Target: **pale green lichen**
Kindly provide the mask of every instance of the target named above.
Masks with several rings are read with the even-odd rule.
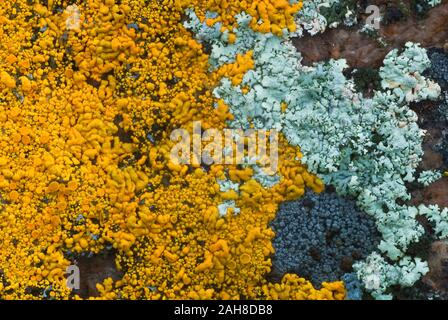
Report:
[[[302,36],[305,30],[311,35],[316,35],[316,34],[324,32],[329,25],[328,21],[322,13],[322,9],[329,9],[334,5],[340,3],[340,0],[316,0],[314,1],[305,1],[302,9],[297,16],[296,23],[299,28],[295,35]],[[334,28],[337,25],[329,26]]]
[[[434,7],[442,3],[442,0],[428,0],[426,1],[429,6]]]
[[[386,57],[384,61],[384,65],[380,70],[380,75],[383,79],[381,83],[383,89],[392,90],[393,94],[397,96],[401,99],[405,99],[408,103],[412,101],[417,102],[427,99],[436,99],[440,94],[441,90],[437,84],[422,76],[423,71],[427,69],[430,65],[430,61],[426,54],[425,50],[416,45],[411,43],[407,43],[404,53],[399,55],[397,50],[392,50]]]
[[[423,205],[419,205],[419,210],[420,214],[425,215],[430,222],[434,224],[434,231],[439,237],[443,239],[448,238],[448,211],[447,207],[442,210],[436,205],[431,205],[427,206]]]
[[[235,201],[233,200],[226,200],[217,206],[220,216],[225,216],[229,213],[228,212],[229,209],[233,210],[233,213],[236,214],[240,213],[240,208],[237,207]]]
[[[277,174],[272,174],[263,169],[256,165],[252,167],[254,171],[254,173],[253,178],[258,182],[265,188],[271,188],[276,185],[280,182],[280,176]]]
[[[392,299],[392,295],[385,293],[388,288],[395,285],[399,285],[405,287],[410,287],[422,276],[426,274],[429,270],[427,263],[418,258],[413,259],[409,257],[405,257],[396,264],[393,265],[388,263],[383,257],[376,253],[372,253],[366,260],[355,264],[354,268],[357,272],[358,277],[363,281],[367,290],[369,290],[374,298],[380,300],[387,300]]]
[[[239,184],[231,181],[232,180],[217,180],[218,183],[220,187],[220,191],[222,192],[226,192],[232,190],[236,191],[237,193],[239,190]]]
[[[438,180],[442,177],[442,173],[438,171],[430,170],[426,170],[421,173],[417,181],[425,186],[428,186],[434,182]]]

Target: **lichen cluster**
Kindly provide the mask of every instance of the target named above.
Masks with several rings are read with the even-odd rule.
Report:
[[[416,44],[408,42],[402,50],[395,49],[388,53],[379,72],[381,88],[375,91],[372,98],[367,98],[355,90],[354,80],[345,78],[344,70],[348,67],[344,59],[318,63],[310,67],[300,65],[301,54],[295,49],[287,36],[282,39],[269,34],[256,33],[250,27],[250,15],[240,14],[237,19],[238,27],[235,31],[237,38],[234,43],[228,45],[217,30],[200,22],[194,13],[190,13],[192,23],[185,24],[197,34],[199,40],[211,46],[211,66],[219,66],[250,50],[254,61],[254,68],[246,72],[240,85],[235,85],[228,79],[222,79],[219,86],[214,90],[214,95],[228,104],[234,119],[228,121],[230,126],[237,127],[273,128],[282,132],[291,145],[300,146],[303,156],[302,160],[310,171],[322,178],[325,184],[334,186],[338,194],[356,198],[359,208],[375,218],[377,228],[383,236],[377,250],[390,259],[391,263],[376,252],[372,252],[371,257],[354,265],[355,269],[367,288],[375,298],[383,299],[392,297],[388,292],[389,287],[396,285],[410,286],[428,271],[427,264],[419,258],[406,255],[408,248],[423,236],[425,230],[415,217],[419,215],[427,217],[436,224],[435,228],[441,237],[445,238],[446,211],[434,206],[429,208],[425,206],[414,207],[404,204],[411,199],[405,184],[416,180],[416,170],[423,157],[422,143],[425,132],[418,127],[416,113],[410,109],[410,103],[438,99],[442,90],[437,83],[425,77],[423,72],[432,66],[425,49]],[[426,185],[441,177],[439,172],[425,171],[418,181]]]
[[[417,115],[409,107],[410,103],[439,97],[441,87],[424,73],[432,64],[423,48],[410,42],[401,50],[390,51],[378,73],[378,88],[370,99],[355,90],[355,80],[345,77],[346,61],[332,60],[308,67],[301,64],[301,54],[292,46],[291,37],[320,33],[343,18],[345,24],[355,23],[356,15],[338,1],[257,0],[249,1],[164,0],[160,1],[124,0],[17,0],[0,2],[0,299],[360,299],[364,288],[376,298],[391,298],[389,288],[394,285],[411,286],[428,270],[426,261],[407,255],[407,249],[425,233],[416,216],[426,216],[439,237],[448,237],[448,212],[435,206],[414,207],[404,203],[410,198],[405,183],[416,181],[415,171],[423,155],[422,144],[424,133],[417,125]],[[279,132],[277,172],[266,172],[258,161],[242,164],[204,164],[193,154],[189,164],[173,162],[171,151],[175,145],[171,133],[180,128],[194,137],[197,122],[205,129],[256,129]],[[118,278],[107,277],[96,284],[98,295],[88,297],[66,286],[66,268],[104,251],[114,255]],[[425,170],[417,181],[427,185],[441,177],[439,172]],[[333,186],[337,194],[324,193],[324,184]],[[268,276],[276,271],[280,276],[274,280]]]
[[[104,0],[74,1],[3,1],[0,6],[1,31],[0,170],[1,224],[0,297],[4,299],[75,298],[80,297],[65,286],[66,266],[76,263],[76,258],[108,250],[116,250],[116,266],[124,275],[117,282],[109,278],[98,284],[99,297],[108,299],[253,298],[341,299],[345,296],[342,282],[326,283],[318,290],[297,275],[286,275],[280,283],[269,283],[264,276],[270,271],[273,233],[268,224],[274,218],[279,202],[301,196],[306,186],[318,192],[323,190],[323,182],[307,172],[300,162],[300,150],[281,139],[279,181],[271,188],[264,188],[254,177],[256,168],[241,168],[234,165],[175,165],[170,161],[169,153],[173,143],[169,135],[172,130],[181,127],[191,131],[193,121],[200,120],[204,128],[224,128],[227,120],[233,118],[224,102],[213,96],[212,91],[222,77],[229,77],[237,85],[243,74],[254,66],[250,54],[244,55],[219,69],[210,71],[207,51],[182,24],[183,13],[189,8],[195,8],[199,15],[213,9],[220,16],[213,21],[203,18],[208,25],[219,21],[224,29],[231,30],[234,23],[234,13],[244,10],[263,20],[264,24],[251,23],[255,31],[280,33],[285,29],[294,30],[294,14],[301,8],[301,3],[290,4],[286,1],[228,2]],[[68,6],[76,4],[79,12],[79,27],[67,27]],[[218,205],[227,200],[234,200],[240,211],[238,215],[227,212],[219,214]],[[221,192],[218,182],[222,179],[238,184],[238,192]],[[227,40],[230,44],[234,36],[229,33]]]
[[[356,208],[354,202],[331,193],[324,193],[317,195],[310,192],[301,199],[281,204],[276,217],[272,223],[276,236],[273,241],[274,248],[276,249],[273,261],[273,268],[275,272],[282,274],[292,272],[303,275],[310,279],[314,285],[318,285],[323,281],[341,279],[344,274],[352,271],[351,267],[354,261],[363,259],[374,250],[379,243],[380,238],[375,226],[375,222],[371,218]]]

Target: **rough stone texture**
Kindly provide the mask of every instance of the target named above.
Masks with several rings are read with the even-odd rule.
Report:
[[[107,278],[110,277],[115,281],[121,279],[122,275],[116,268],[115,259],[115,255],[113,252],[105,251],[103,253],[89,257],[85,256],[79,258],[77,262],[80,272],[80,289],[72,292],[81,296],[82,298],[95,297],[99,295],[96,284],[101,283]]]
[[[293,40],[295,46],[303,55],[303,63],[307,65],[332,58],[336,59],[341,58],[347,59],[349,65],[354,68],[361,67],[379,67],[387,53],[396,48],[400,48],[408,41],[421,43],[422,47],[443,47],[448,45],[448,2],[444,1],[442,4],[430,10],[426,16],[422,19],[415,15],[411,15],[405,19],[401,19],[396,22],[387,24],[383,23],[379,31],[379,35],[385,40],[387,46],[381,46],[377,40],[365,34],[358,32],[359,25],[350,29],[341,27],[334,29],[328,29],[322,34],[311,37],[307,35],[301,38],[297,38]],[[370,4],[375,4],[381,7],[382,13],[386,12],[385,6],[388,1],[371,1]],[[403,1],[408,3],[411,1]]]
[[[433,290],[448,294],[448,241],[437,241],[432,244],[430,250],[428,260],[428,264],[431,271],[421,280],[426,284],[430,286]]]
[[[430,185],[422,190],[417,190],[412,193],[413,197],[412,203],[416,205],[421,204],[427,204],[425,205],[436,204],[440,207],[448,207],[448,178],[444,177]]]

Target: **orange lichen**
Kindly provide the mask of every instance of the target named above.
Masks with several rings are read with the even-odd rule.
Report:
[[[231,31],[236,25],[235,17],[238,13],[245,12],[252,16],[252,20],[250,26],[255,31],[266,33],[271,32],[281,37],[284,28],[293,33],[296,29],[296,25],[294,21],[294,17],[304,4],[300,1],[292,5],[288,0],[266,0],[244,1],[239,0],[233,1],[228,1],[216,0],[214,1],[203,1],[206,3],[199,3],[194,7],[199,9],[199,17],[203,19],[210,26],[218,22],[223,23],[223,28]],[[211,19],[205,19],[205,11],[210,11],[218,13],[218,17]]]
[[[253,51],[249,51],[243,55],[237,54],[235,63],[230,64],[226,64],[217,70],[214,75],[219,79],[225,76],[231,80],[233,85],[236,86],[241,84],[244,76],[247,72],[249,70],[253,69],[254,65],[253,56]]]
[[[262,291],[265,296],[271,299],[275,300],[279,299],[284,300],[288,299],[301,300],[343,300],[345,297],[345,289],[342,282],[324,283],[322,285],[322,289],[318,290],[314,289],[312,285],[305,280],[300,278],[296,275],[287,274],[282,280],[281,284],[270,284],[263,286]]]

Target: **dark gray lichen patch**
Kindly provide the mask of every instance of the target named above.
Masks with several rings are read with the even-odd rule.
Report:
[[[271,225],[276,234],[273,243],[275,250],[275,254],[273,258],[273,274],[295,273],[310,280],[318,288],[322,282],[340,280],[343,274],[352,271],[352,264],[356,261],[364,258],[376,248],[380,240],[380,236],[372,219],[358,209],[353,201],[339,196],[334,193],[327,193],[317,194],[309,192],[306,196],[296,201],[286,202],[281,205],[275,219]]]

